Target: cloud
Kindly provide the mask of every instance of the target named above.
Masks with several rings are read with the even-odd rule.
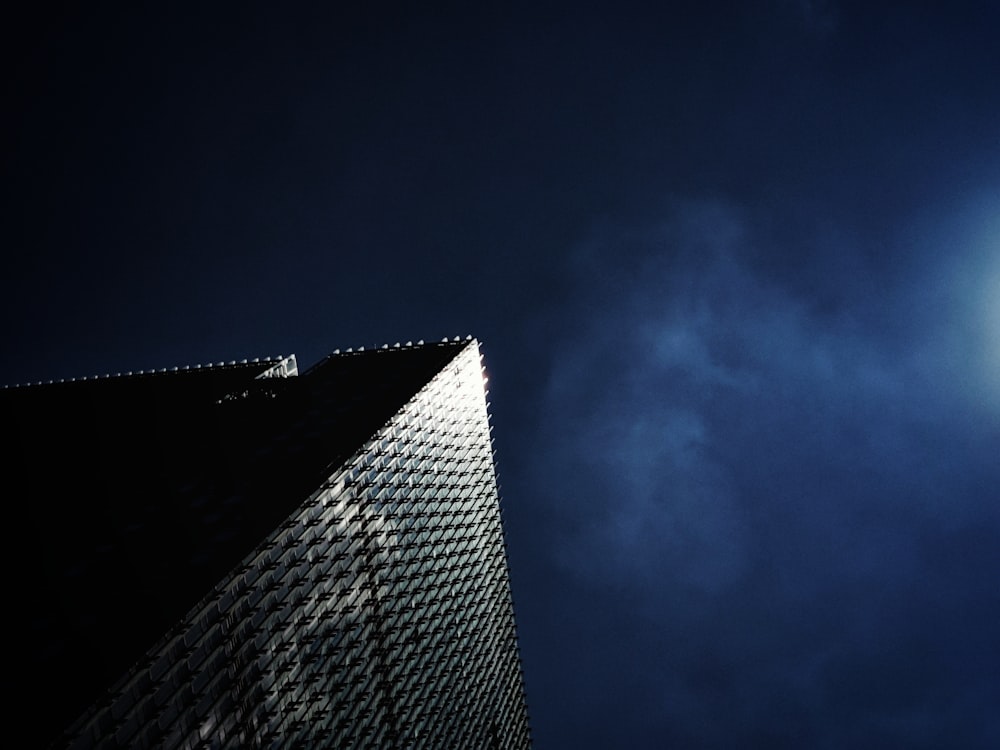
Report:
[[[571,272],[577,291],[572,323],[554,350],[537,429],[548,450],[538,455],[535,479],[553,526],[553,565],[594,605],[630,619],[592,634],[594,684],[616,685],[620,677],[600,672],[638,652],[648,656],[628,666],[644,693],[634,709],[635,734],[694,745],[818,746],[864,742],[865,736],[929,747],[950,732],[963,736],[957,717],[985,710],[990,692],[983,682],[997,660],[972,668],[978,679],[965,683],[962,671],[947,655],[952,637],[985,649],[989,629],[945,613],[957,607],[975,623],[988,621],[991,551],[1000,543],[1000,512],[993,506],[1000,414],[983,411],[981,398],[969,394],[988,356],[974,354],[983,333],[971,323],[991,298],[972,291],[993,282],[969,270],[988,268],[981,239],[994,224],[966,220],[947,259],[934,252],[935,231],[922,234],[913,263],[895,274],[836,293],[861,263],[862,249],[844,245],[849,273],[828,275],[825,293],[848,301],[838,306],[818,306],[780,265],[798,263],[792,247],[771,247],[754,228],[760,223],[741,208],[717,202],[675,203],[647,227],[602,227],[576,254]],[[632,642],[628,656],[617,642]],[[938,231],[955,223],[938,220]]]
[[[812,317],[807,306],[754,272],[741,259],[751,241],[739,211],[721,204],[687,204],[675,208],[669,222],[625,240],[641,247],[599,259],[591,246],[580,256],[585,278],[612,279],[605,287],[587,291],[579,336],[569,339],[552,368],[546,413],[576,415],[564,460],[589,463],[588,472],[611,485],[604,496],[583,492],[594,504],[587,527],[573,530],[564,542],[566,559],[616,560],[625,568],[659,563],[671,576],[709,588],[731,582],[746,566],[747,482],[796,484],[795,470],[784,462],[790,451],[821,463],[852,430],[879,450],[900,436],[865,427],[862,415],[904,390],[900,372],[879,357],[875,344],[830,328]],[[621,268],[621,258],[638,258],[634,269]],[[752,455],[761,463],[751,471],[743,463]],[[855,443],[851,452],[858,458],[863,447]],[[596,244],[616,245],[607,237]],[[841,411],[848,400],[854,410]]]

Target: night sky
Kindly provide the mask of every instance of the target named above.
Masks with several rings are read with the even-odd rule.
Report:
[[[291,10],[272,3],[57,4],[6,19],[3,31],[2,383],[17,383],[295,353],[304,367],[336,348],[473,334],[484,343],[529,712],[538,750],[630,748],[1000,748],[1000,28],[1000,3],[808,1],[616,3],[384,4]]]

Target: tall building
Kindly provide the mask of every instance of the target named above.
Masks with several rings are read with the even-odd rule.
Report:
[[[3,389],[3,417],[15,445],[7,456],[8,639],[15,664],[3,674],[9,724],[40,746],[198,748],[529,748],[530,741],[498,501],[481,360],[476,340],[335,353],[300,375],[293,357]]]

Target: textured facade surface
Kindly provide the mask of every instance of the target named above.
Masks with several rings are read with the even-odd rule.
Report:
[[[530,742],[501,524],[478,343],[447,344],[443,365],[366,439],[322,468],[322,477],[291,511],[107,691],[57,741],[71,747],[251,748],[529,748]],[[298,430],[336,431],[339,413],[318,409],[314,398],[301,417],[272,440],[294,454]],[[381,367],[394,367],[393,355],[369,352],[338,355],[340,359],[361,356]],[[266,492],[285,493],[283,482],[271,480]]]

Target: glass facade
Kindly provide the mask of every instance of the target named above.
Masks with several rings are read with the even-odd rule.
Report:
[[[253,456],[235,462],[242,474],[266,464],[266,480],[250,482],[262,496],[250,498],[237,482],[226,486],[221,508],[253,502],[285,508],[289,494],[302,499],[247,553],[108,690],[56,742],[68,747],[248,748],[529,748],[530,740],[502,532],[481,360],[476,340],[333,355],[302,376],[290,369],[255,376],[253,388],[229,388],[217,407],[235,399],[254,415],[261,398],[284,417],[255,420],[268,440],[253,439]],[[375,414],[376,429],[369,430],[373,408],[362,400],[357,380],[369,381],[382,411],[391,403],[390,415]],[[209,483],[185,483],[194,504],[208,505]],[[350,439],[329,437],[346,429],[367,434],[349,450]],[[405,376],[374,378],[369,373],[395,367]],[[311,490],[303,491],[302,476],[311,476]]]

